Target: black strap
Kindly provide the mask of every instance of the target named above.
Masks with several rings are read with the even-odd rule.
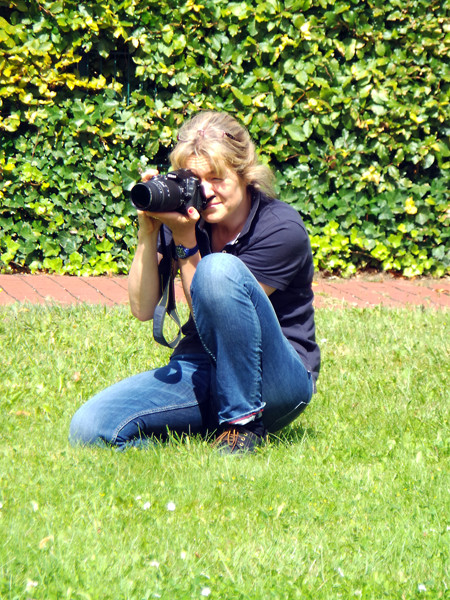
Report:
[[[180,320],[176,309],[175,292],[173,269],[173,260],[171,248],[167,246],[164,237],[163,228],[160,228],[160,234],[162,258],[159,267],[162,296],[154,312],[153,323],[153,336],[156,342],[173,349],[177,346],[182,336]],[[178,328],[178,332],[172,340],[166,340],[164,333],[164,323],[166,315],[174,321]]]

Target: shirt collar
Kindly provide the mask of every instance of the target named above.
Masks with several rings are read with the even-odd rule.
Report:
[[[241,231],[237,236],[230,244],[234,244],[240,238],[248,233],[252,224],[254,220],[260,204],[261,198],[261,192],[250,187],[251,197],[251,208],[249,214],[243,227]],[[200,218],[197,226],[200,231],[206,233],[209,238],[210,233],[210,229],[209,224],[205,222],[203,218]]]

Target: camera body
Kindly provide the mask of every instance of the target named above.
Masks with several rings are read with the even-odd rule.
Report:
[[[207,202],[200,179],[191,171],[187,169],[181,169],[170,172],[165,175],[158,175],[146,182],[142,182],[135,185],[131,190],[131,202],[138,210],[154,212],[167,212],[176,211],[185,213],[189,207],[193,207],[200,212],[206,208]]]

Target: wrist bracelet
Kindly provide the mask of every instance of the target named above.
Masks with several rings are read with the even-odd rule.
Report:
[[[182,245],[176,245],[175,247],[175,251],[177,258],[181,259],[185,259],[190,257],[191,256],[192,256],[198,252],[198,246],[197,244],[192,248],[188,248]]]

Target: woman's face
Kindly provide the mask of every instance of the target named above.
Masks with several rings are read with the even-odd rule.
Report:
[[[227,224],[234,226],[247,218],[250,208],[250,197],[247,191],[247,186],[234,171],[227,170],[224,175],[220,176],[213,171],[209,162],[205,157],[197,156],[191,156],[184,167],[193,171],[196,176],[200,178],[208,202],[206,207],[201,214],[205,221],[212,224],[219,223]]]

